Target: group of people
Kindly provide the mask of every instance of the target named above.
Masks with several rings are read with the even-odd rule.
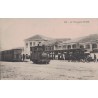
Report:
[[[22,54],[21,57],[21,58],[24,63],[25,60],[31,58],[26,54]]]
[[[98,62],[98,59],[96,54],[92,54],[91,53],[87,54],[73,54],[63,55],[65,54],[58,55],[57,59],[60,60],[64,60],[73,61],[86,62]]]
[[[20,57],[21,61],[23,61],[24,62],[26,58],[26,55],[25,54],[21,54]]]
[[[96,54],[92,54],[94,55],[92,57],[90,53],[86,58],[85,62],[86,61],[91,61],[98,62],[98,58],[97,58]],[[65,55],[58,55],[58,60],[67,60],[72,59],[70,58],[68,59],[68,55],[66,58]],[[24,63],[25,59],[31,59],[29,58],[31,57],[26,54],[22,54],[22,60]],[[77,57],[78,59],[79,57],[79,56]],[[55,57],[54,59],[56,59]],[[80,57],[81,57],[82,56],[80,56]]]

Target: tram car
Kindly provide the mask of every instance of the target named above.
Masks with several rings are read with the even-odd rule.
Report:
[[[0,60],[3,61],[9,61],[14,62],[14,61],[18,62],[22,61],[22,49],[12,49],[10,50],[1,51],[0,54]]]
[[[31,47],[30,49],[31,53],[30,60],[34,62],[32,63],[39,64],[49,64],[50,60],[47,53],[45,51],[45,46],[34,46],[36,47]]]
[[[87,62],[92,61],[93,61],[93,60],[90,55],[91,54],[86,51],[88,50],[82,49],[69,49],[71,50],[67,50],[65,54],[65,60],[74,61],[89,61]]]

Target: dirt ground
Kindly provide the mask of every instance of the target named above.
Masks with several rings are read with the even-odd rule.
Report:
[[[56,60],[52,60],[51,59],[50,64],[44,65],[46,64],[34,64],[30,61],[31,62],[0,62],[1,80],[97,80],[98,78],[98,63],[90,62],[90,63],[74,62],[60,61]]]

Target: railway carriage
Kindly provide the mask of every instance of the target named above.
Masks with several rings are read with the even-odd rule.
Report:
[[[12,50],[8,50],[2,51],[0,53],[0,60],[3,61],[13,61],[11,62],[17,61],[15,62],[20,61],[22,61],[22,49],[10,49]]]
[[[65,60],[78,61],[84,60],[86,56],[85,53],[84,55],[85,50],[77,49],[70,49],[66,51],[65,56]]]

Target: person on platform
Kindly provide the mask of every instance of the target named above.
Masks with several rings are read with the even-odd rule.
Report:
[[[95,54],[94,55],[94,62],[98,61],[97,60],[97,58]]]
[[[25,59],[25,54],[23,54],[23,63]]]

